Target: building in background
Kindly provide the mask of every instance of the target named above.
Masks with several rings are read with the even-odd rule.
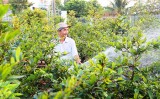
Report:
[[[34,4],[31,6],[32,10],[34,8],[39,8],[43,10],[46,10],[47,11],[47,15],[48,17],[56,15],[60,15],[63,19],[64,17],[65,23],[67,20],[67,11],[62,11],[58,9],[56,9],[56,7],[55,0],[28,0],[28,2],[32,2]],[[61,4],[63,5],[66,0],[61,0]]]
[[[32,8],[35,7],[33,8],[38,8],[42,9],[47,10],[49,9],[52,3],[50,2],[53,0],[29,0],[27,1],[34,4],[30,7]]]

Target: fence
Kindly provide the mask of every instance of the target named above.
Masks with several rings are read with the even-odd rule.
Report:
[[[135,20],[136,22],[139,18],[139,15],[138,15],[134,14],[136,15],[132,15],[129,17],[131,21],[131,24],[134,25],[135,24]],[[156,14],[158,15],[153,15],[154,17],[160,19],[160,14]]]

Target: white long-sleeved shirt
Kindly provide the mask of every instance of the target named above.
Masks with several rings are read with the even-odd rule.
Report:
[[[62,53],[61,54],[65,53],[65,55],[62,55],[61,58],[61,59],[65,59],[74,60],[74,56],[77,55],[78,55],[77,47],[76,46],[75,42],[72,38],[66,37],[65,41],[62,43],[57,44],[54,49],[54,51],[58,52]]]

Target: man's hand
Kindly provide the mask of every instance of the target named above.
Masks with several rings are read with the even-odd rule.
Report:
[[[75,60],[77,64],[81,64],[81,58],[80,60],[79,55],[75,55],[74,57],[74,61]]]
[[[81,59],[79,59],[77,60],[76,61],[77,64],[81,64]]]

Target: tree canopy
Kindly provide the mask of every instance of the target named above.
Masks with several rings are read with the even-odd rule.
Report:
[[[111,7],[107,7],[107,9],[111,9],[109,10],[114,11],[119,14],[124,14],[125,13],[125,9],[129,2],[126,0],[113,0],[115,1],[111,2]]]
[[[63,5],[62,10],[72,11],[70,10],[72,10],[76,12],[76,16],[75,14],[76,17],[86,16],[88,14],[89,10],[93,9],[97,10],[103,7],[99,4],[98,4],[97,0],[92,0],[88,2],[84,0],[70,0],[66,2],[65,1],[64,7]]]
[[[31,6],[32,4],[33,3],[28,3],[28,0],[9,0],[9,2],[11,5],[12,13],[15,14],[16,14],[22,11],[22,10],[27,8]]]

